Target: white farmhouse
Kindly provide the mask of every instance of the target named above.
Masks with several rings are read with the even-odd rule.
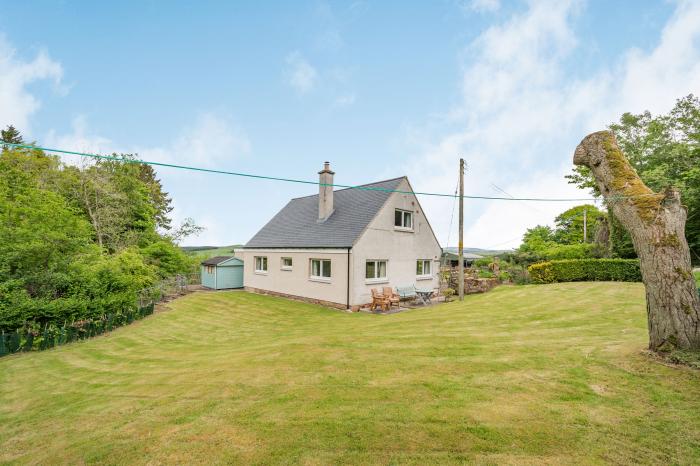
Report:
[[[247,243],[242,251],[244,262],[244,287],[250,291],[295,298],[340,308],[354,309],[371,302],[371,288],[415,286],[424,289],[437,289],[441,248],[407,178],[401,177],[356,187],[333,191],[333,174],[327,161],[319,174],[319,194],[293,199],[279,212]]]

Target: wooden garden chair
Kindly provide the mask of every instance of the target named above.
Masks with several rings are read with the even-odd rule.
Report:
[[[378,308],[378,307],[385,311],[389,309],[390,303],[388,299],[381,293],[377,289],[373,288],[371,290],[372,302],[370,307],[372,311]]]
[[[392,288],[390,287],[383,287],[383,293],[384,297],[388,300],[389,304],[389,308],[390,308],[395,305],[398,308],[400,308],[400,296],[394,292]]]

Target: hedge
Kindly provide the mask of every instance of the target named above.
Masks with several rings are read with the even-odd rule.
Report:
[[[528,269],[532,283],[547,283],[581,281],[614,281],[637,282],[641,281],[640,265],[638,259],[573,259],[569,260],[554,260],[531,265]]]
[[[144,306],[133,309],[128,309],[123,312],[107,314],[98,319],[93,319],[74,322],[70,324],[66,323],[61,327],[54,325],[47,325],[42,329],[37,330],[26,327],[9,332],[0,331],[0,357],[17,352],[44,350],[76,341],[91,338],[110,331],[118,327],[127,325],[154,313],[154,302]]]

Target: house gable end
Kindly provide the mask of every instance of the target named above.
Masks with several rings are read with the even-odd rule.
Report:
[[[401,197],[410,198],[412,210],[415,216],[416,212],[425,220],[425,223],[436,245],[440,250],[442,249],[429,221],[407,177],[405,175],[395,189],[398,192],[394,192],[387,198],[382,206],[377,212],[374,217],[366,226],[353,244],[353,247],[361,243],[368,230],[375,228],[381,228],[382,226],[395,231],[393,221],[389,224],[383,225],[375,225],[376,220],[386,214],[387,209],[392,211],[392,219],[393,217],[393,212],[396,208],[397,198]],[[408,206],[405,204],[404,208],[408,210]],[[404,232],[397,232],[397,234],[404,234]],[[417,233],[414,230],[413,234]]]

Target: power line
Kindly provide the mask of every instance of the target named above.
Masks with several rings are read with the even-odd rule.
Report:
[[[491,185],[494,189],[513,199],[515,199],[515,197],[501,188],[499,186],[492,182]],[[545,214],[547,213],[543,211],[543,210],[539,208],[529,204],[525,203],[524,205],[530,209],[532,209],[540,213]]]
[[[451,234],[451,230],[453,222],[454,216],[455,207],[456,205],[457,195],[459,184],[459,180],[456,187],[455,188],[455,197],[453,201],[453,203],[448,232],[446,247],[449,247],[450,238]]]
[[[0,145],[70,155],[129,163],[141,164],[194,171],[252,178],[257,179],[323,186],[330,186],[338,188],[353,189],[372,191],[429,196],[453,198],[459,198],[458,194],[408,191],[398,190],[362,185],[325,184],[313,181],[270,176],[221,170],[167,163],[125,158],[116,156],[110,156],[41,147],[35,145],[11,143],[0,140]],[[487,200],[522,201],[547,202],[573,202],[596,201],[596,198],[523,198],[470,195],[461,196],[466,199]],[[656,195],[652,193],[632,196],[615,196],[614,199],[625,199]]]
[[[484,249],[491,249],[511,242],[517,240],[522,240],[522,235],[517,237],[516,237],[499,243],[485,247]]]

